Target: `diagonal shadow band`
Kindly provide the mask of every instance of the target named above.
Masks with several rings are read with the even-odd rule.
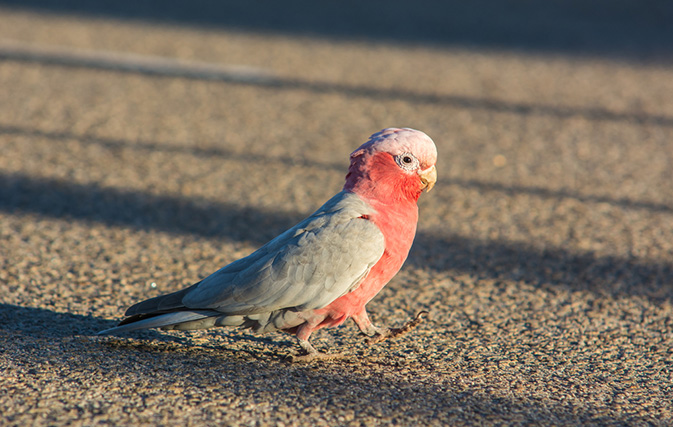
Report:
[[[97,222],[110,226],[122,226],[142,230],[148,230],[182,234],[191,234],[208,237],[221,237],[235,241],[250,241],[260,244],[276,236],[275,232],[288,228],[301,219],[301,213],[266,212],[257,208],[193,198],[189,199],[164,195],[154,195],[132,190],[102,187],[95,184],[80,184],[54,179],[31,177],[19,174],[0,174],[0,210],[14,214],[31,213],[48,217]],[[250,229],[249,224],[255,224],[255,234],[246,234]]]
[[[298,78],[276,76],[259,70],[205,63],[192,63],[159,57],[149,57],[127,53],[94,51],[4,42],[0,44],[0,60],[43,64],[67,67],[96,69],[108,71],[140,74],[163,77],[173,77],[222,82],[232,84],[250,85],[280,90],[305,90],[320,94],[340,94],[352,97],[380,100],[400,100],[417,104],[443,105],[462,109],[479,110],[520,115],[549,116],[561,119],[580,117],[594,121],[624,122],[665,127],[673,127],[673,117],[639,112],[614,111],[598,107],[569,107],[521,102],[511,102],[499,100],[446,94],[420,93],[409,90],[380,88],[364,85],[353,85],[331,82],[312,81]]]
[[[598,255],[591,251],[579,252],[560,247],[537,248],[532,244],[495,239],[491,240],[481,240],[453,234],[446,230],[435,229],[418,232],[407,262],[417,267],[440,271],[451,271],[474,276],[478,279],[505,280],[523,282],[548,289],[559,288],[575,291],[587,291],[600,295],[625,295],[642,296],[655,301],[673,300],[673,261],[664,259],[640,259],[632,256],[612,255]]]
[[[344,171],[347,165],[342,162],[330,162],[311,160],[297,156],[270,156],[265,153],[240,153],[217,146],[199,147],[160,143],[144,140],[128,140],[77,134],[66,131],[46,131],[13,125],[4,125],[0,123],[0,135],[11,135],[43,138],[58,142],[77,140],[83,143],[96,145],[109,149],[125,148],[134,150],[185,154],[202,158],[219,157],[253,163],[262,162],[282,163],[291,166],[317,167],[323,170]],[[463,179],[455,177],[448,179],[440,179],[439,183],[443,185],[456,185],[463,188],[470,188],[485,192],[496,192],[508,195],[527,194],[546,199],[557,199],[566,198],[588,203],[605,203],[625,209],[643,209],[653,212],[673,212],[673,205],[643,200],[636,200],[628,198],[615,198],[607,196],[582,194],[568,190],[559,189],[555,190],[537,186],[509,185],[472,179]]]
[[[644,200],[638,200],[624,197],[616,198],[608,196],[584,194],[564,189],[553,189],[537,186],[509,185],[493,182],[486,182],[473,179],[450,178],[443,182],[450,185],[455,185],[465,188],[471,188],[476,189],[482,192],[496,192],[508,195],[526,194],[545,199],[573,199],[585,203],[604,203],[624,209],[641,209],[653,212],[673,213],[673,205]]]
[[[672,33],[669,23],[673,8],[669,0],[649,0],[646,7],[639,3],[630,1],[596,0],[590,2],[559,0],[528,2],[493,0],[477,0],[469,2],[454,0],[417,0],[412,4],[399,0],[372,0],[368,2],[350,2],[346,8],[342,2],[297,0],[290,2],[259,0],[252,4],[245,2],[214,2],[210,0],[195,0],[188,2],[165,0],[161,9],[151,0],[119,0],[112,2],[94,2],[78,0],[0,0],[0,5],[18,10],[36,11],[42,14],[66,15],[86,19],[112,19],[148,25],[163,24],[192,28],[252,33],[273,37],[286,35],[333,41],[363,41],[391,44],[419,44],[443,47],[461,47],[494,51],[515,50],[615,58],[619,60],[670,60]]]
[[[94,184],[79,184],[51,179],[6,174],[0,176],[0,211],[15,215],[30,213],[53,218],[68,218],[142,230],[182,234],[190,234],[263,244],[303,218],[304,214],[297,212],[273,212],[226,203],[161,195],[153,195],[131,190],[104,188]],[[534,284],[559,286],[575,289],[584,289],[599,293],[641,295],[656,299],[673,298],[673,262],[662,260],[645,260],[624,256],[599,256],[589,252],[577,253],[560,247],[541,249],[526,244],[495,240],[481,241],[451,234],[445,230],[429,230],[419,232],[408,261],[412,265],[433,270],[461,272],[498,280],[509,279],[522,280]]]

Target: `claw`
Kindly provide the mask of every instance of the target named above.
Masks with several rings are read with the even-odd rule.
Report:
[[[303,354],[293,355],[289,355],[286,359],[292,363],[307,363],[316,360],[331,360],[340,359],[346,357],[343,353],[324,353],[317,350],[311,345],[307,339],[300,339],[299,343],[303,351]]]
[[[385,328],[382,332],[378,332],[371,338],[367,340],[367,344],[370,345],[376,344],[383,341],[387,339],[393,339],[398,337],[410,331],[416,327],[423,322],[425,316],[429,315],[429,312],[425,311],[422,311],[417,314],[415,318],[408,322],[400,328]]]

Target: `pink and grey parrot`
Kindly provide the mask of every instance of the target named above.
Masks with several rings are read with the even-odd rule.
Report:
[[[118,326],[101,332],[107,334],[150,328],[185,330],[225,326],[240,326],[250,328],[257,332],[284,331],[295,334],[304,353],[293,359],[301,361],[331,358],[336,355],[318,352],[308,341],[312,332],[324,327],[340,325],[349,318],[353,319],[362,332],[377,341],[404,333],[420,321],[420,316],[399,329],[377,327],[370,321],[365,306],[397,273],[406,259],[415,235],[418,217],[417,200],[424,189],[429,191],[435,183],[437,151],[434,143],[425,133],[407,128],[389,128],[376,133],[350,155],[350,164],[343,189],[307,218],[275,238],[248,256],[227,265],[190,287],[173,293],[148,299],[131,306]]]

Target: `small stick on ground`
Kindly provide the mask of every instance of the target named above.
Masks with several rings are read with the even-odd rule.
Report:
[[[378,343],[387,339],[393,339],[398,337],[410,331],[415,328],[424,321],[425,316],[429,315],[429,312],[425,311],[422,311],[417,314],[415,318],[405,324],[400,328],[391,328],[386,331],[386,333],[376,335],[367,341],[368,344],[371,345]]]

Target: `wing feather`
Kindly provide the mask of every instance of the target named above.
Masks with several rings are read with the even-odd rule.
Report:
[[[382,256],[385,246],[383,235],[376,225],[361,216],[372,215],[373,209],[353,193],[340,192],[308,218],[268,243],[252,254],[224,267],[203,280],[183,297],[182,304],[191,309],[210,309],[229,314],[254,314],[289,308],[304,310],[321,308],[357,287],[372,267]]]

